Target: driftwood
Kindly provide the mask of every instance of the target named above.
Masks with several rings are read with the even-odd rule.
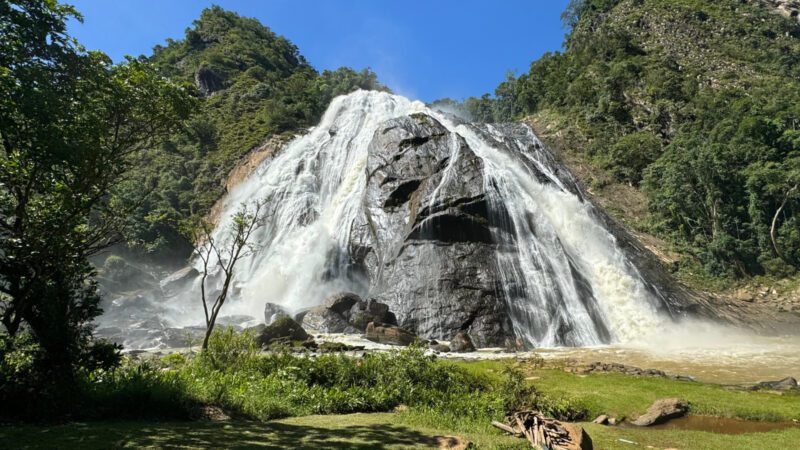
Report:
[[[551,450],[592,450],[593,446],[590,438],[582,428],[573,424],[565,423],[552,419],[548,419],[538,411],[519,411],[506,418],[508,423],[492,422],[493,426],[515,436],[526,438],[534,448],[547,448]]]

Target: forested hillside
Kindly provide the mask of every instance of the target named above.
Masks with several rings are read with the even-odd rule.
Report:
[[[224,181],[231,169],[242,156],[274,135],[283,134],[289,135],[315,123],[333,97],[359,89],[384,89],[370,70],[356,71],[346,68],[318,73],[302,56],[296,46],[285,38],[277,35],[255,19],[245,18],[215,6],[203,11],[201,16],[186,32],[185,38],[155,48],[152,56],[146,58],[165,76],[192,86],[201,101],[183,132],[176,134],[159,148],[137,155],[136,166],[114,193],[120,203],[143,202],[130,219],[126,239],[131,247],[141,253],[185,258],[191,247],[180,231],[181,223],[193,217],[205,215],[213,204],[224,192]],[[151,193],[142,201],[143,188]]]
[[[494,97],[470,98],[465,105],[479,120],[530,119],[544,135],[560,136],[564,148],[599,171],[607,171],[616,183],[624,183],[646,196],[647,218],[635,225],[669,240],[685,256],[683,264],[701,265],[707,275],[739,277],[761,274],[783,276],[795,273],[800,264],[800,83],[800,22],[778,12],[770,2],[730,0],[574,0],[563,17],[569,29],[563,52],[548,54],[531,64],[530,70],[499,85]],[[606,203],[625,203],[626,199],[606,198]]]

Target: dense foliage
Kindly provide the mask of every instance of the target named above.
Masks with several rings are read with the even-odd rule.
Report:
[[[563,53],[551,53],[532,63],[529,72],[508,79],[497,88],[494,98],[471,99],[465,104],[477,119],[498,121],[533,115],[546,126],[558,130],[569,139],[568,145],[597,166],[608,170],[619,180],[644,190],[653,219],[652,230],[666,236],[700,259],[709,274],[739,276],[765,273],[785,276],[800,267],[800,36],[800,23],[776,14],[761,2],[677,0],[573,0],[563,18],[570,28]]]
[[[38,391],[46,391],[46,380],[69,386],[73,372],[113,363],[113,348],[90,343],[90,321],[99,314],[97,287],[88,258],[109,243],[127,206],[108,200],[108,192],[128,167],[131,155],[174,132],[193,105],[184,88],[157,75],[151,66],[134,60],[116,66],[102,53],[85,51],[65,34],[67,18],[78,17],[74,9],[45,0],[0,1],[0,182],[0,320],[3,326],[2,347],[12,355],[17,345],[35,345],[38,351],[29,353],[31,362],[39,368],[38,378],[26,374],[27,382],[37,381]]]
[[[333,97],[359,89],[386,89],[377,82],[375,74],[368,70],[356,71],[346,68],[319,73],[308,64],[293,44],[253,19],[245,18],[215,6],[204,11],[180,41],[169,40],[165,46],[157,46],[149,60],[173,80],[194,83],[202,98],[186,131],[175,135],[165,144],[148,152],[126,182],[116,193],[121,201],[137,196],[144,185],[153,192],[131,217],[132,230],[127,237],[132,246],[147,253],[155,252],[162,257],[171,253],[179,258],[187,257],[191,248],[179,231],[181,222],[192,217],[205,215],[224,192],[224,182],[232,168],[243,155],[267,141],[268,136],[297,132],[316,123]]]
[[[198,355],[172,354],[159,359],[127,360],[121,367],[110,370],[99,369],[88,374],[77,383],[83,394],[70,412],[74,417],[99,418],[195,418],[209,406],[219,408],[231,415],[259,420],[314,414],[391,411],[402,404],[415,413],[436,419],[438,425],[481,424],[486,427],[492,419],[500,419],[508,411],[527,406],[538,406],[556,416],[566,418],[582,417],[586,412],[564,399],[545,397],[525,382],[521,373],[510,369],[500,377],[492,378],[470,372],[451,363],[440,361],[417,346],[386,353],[369,353],[359,358],[336,354],[325,354],[314,357],[300,356],[287,353],[263,353],[252,334],[225,329],[214,334],[207,349]],[[24,352],[6,356],[0,345],[0,360],[17,361]]]

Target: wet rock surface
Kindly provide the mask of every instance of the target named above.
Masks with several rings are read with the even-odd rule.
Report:
[[[258,336],[258,341],[260,345],[265,346],[278,342],[305,341],[309,338],[308,333],[303,329],[301,325],[291,318],[287,316],[282,316],[273,323],[262,330]]]
[[[440,123],[427,115],[418,114],[391,120],[377,131],[371,144],[367,163],[366,214],[362,221],[353,225],[351,253],[356,263],[369,276],[372,292],[396,314],[400,325],[427,338],[448,339],[458,330],[468,328],[480,346],[500,345],[513,332],[506,307],[497,289],[498,277],[494,261],[496,250],[492,237],[494,229],[487,202],[483,164],[461,137],[448,132]]]
[[[266,326],[271,324],[281,317],[289,315],[285,309],[279,305],[272,303],[266,303],[264,312],[265,322]]]
[[[464,331],[458,331],[455,335],[450,342],[450,347],[451,351],[457,353],[461,353],[474,352],[476,349],[469,335]]]
[[[389,306],[373,299],[363,300],[358,295],[351,293],[338,293],[325,300],[323,305],[314,307],[303,313],[300,321],[306,329],[327,333],[359,334],[364,332],[371,321],[377,324],[398,325],[395,316],[389,310]]]
[[[370,322],[367,327],[365,335],[366,339],[377,343],[402,346],[408,346],[417,340],[417,336],[410,332],[400,327],[392,325],[378,324]]]

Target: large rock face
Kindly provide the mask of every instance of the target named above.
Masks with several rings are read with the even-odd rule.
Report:
[[[448,339],[458,330],[467,330],[479,346],[502,345],[513,333],[507,310],[498,293],[495,260],[496,248],[486,195],[483,164],[460,136],[450,133],[434,119],[426,115],[417,114],[391,120],[378,129],[370,146],[367,168],[367,185],[364,199],[366,214],[352,229],[351,253],[369,276],[372,292],[395,313],[401,326],[428,338]],[[455,151],[461,154],[451,160]]]

